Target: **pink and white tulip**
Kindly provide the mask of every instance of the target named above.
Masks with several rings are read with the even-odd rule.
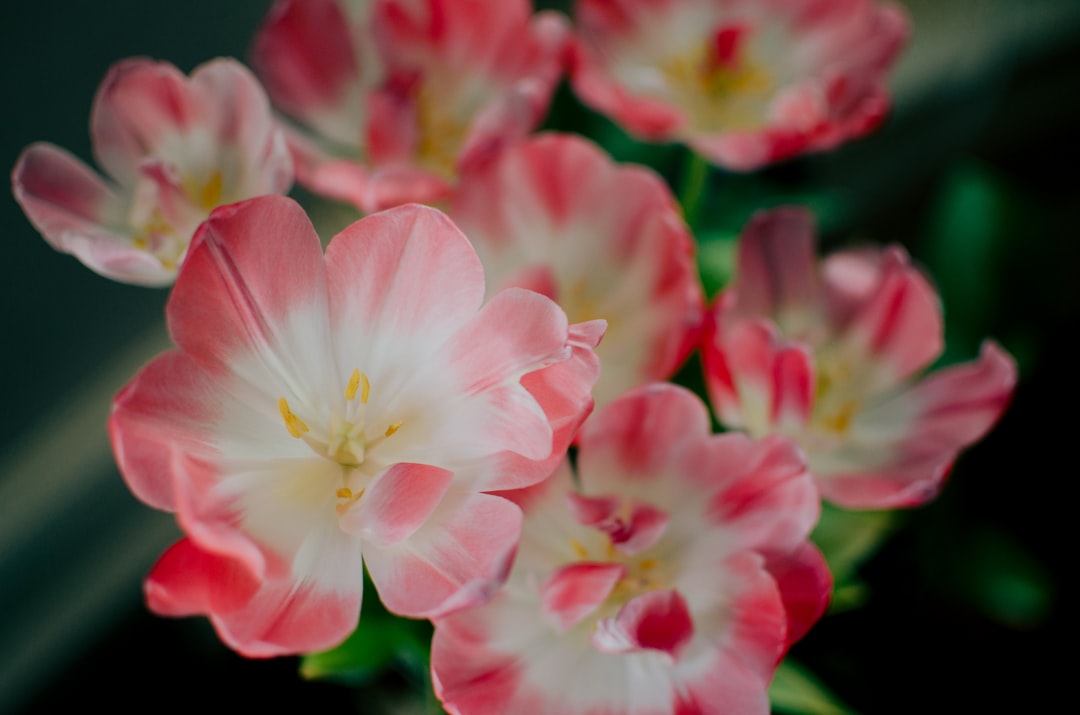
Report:
[[[352,203],[368,212],[412,201],[432,203],[446,198],[460,173],[486,161],[533,130],[545,114],[555,86],[561,76],[569,33],[567,21],[556,13],[533,13],[527,0],[279,0],[256,40],[252,58],[276,105],[306,128],[289,134],[296,161],[298,181],[318,194]]]
[[[583,101],[612,118],[631,133],[650,141],[682,141],[716,165],[735,170],[751,170],[804,152],[825,150],[872,130],[886,116],[890,103],[885,77],[908,35],[908,18],[899,6],[866,0],[577,0],[575,16],[579,39],[571,71],[574,88]]]
[[[703,314],[703,299],[694,261],[695,244],[663,179],[645,167],[615,164],[598,146],[576,136],[548,134],[532,138],[505,151],[492,165],[465,175],[451,202],[450,215],[472,240],[484,265],[490,290],[513,285],[535,290],[557,301],[574,323],[600,317],[609,323],[603,342],[596,348],[603,368],[595,392],[598,407],[641,384],[670,377],[693,347]]]
[[[384,604],[394,613],[427,618],[487,600],[506,575],[522,523],[518,506],[485,492],[531,485],[551,473],[589,409],[599,363],[591,349],[603,331],[602,321],[572,326],[555,303],[532,292],[514,289],[501,292],[482,305],[485,288],[482,267],[466,238],[437,210],[410,205],[367,217],[337,234],[323,254],[317,235],[299,205],[284,197],[263,197],[216,210],[198,232],[167,306],[168,325],[178,348],[153,360],[117,397],[109,425],[115,454],[124,479],[142,501],[175,514],[187,536],[164,554],[145,584],[150,609],[165,615],[208,614],[224,642],[247,656],[268,656],[325,649],[343,640],[357,626],[365,564]]]
[[[942,315],[937,293],[900,247],[839,251],[817,262],[812,217],[805,210],[789,207],[756,214],[741,236],[735,282],[717,301],[703,351],[707,387],[721,423],[755,435],[784,434],[802,445],[823,497],[847,508],[886,508],[916,505],[935,497],[959,451],[980,439],[994,425],[1012,394],[1017,376],[1014,361],[994,342],[985,341],[978,360],[940,370],[927,377],[919,377],[944,348]]]
[[[293,182],[292,165],[283,134],[275,125],[264,91],[252,74],[235,60],[218,59],[197,67],[188,79],[170,64],[139,58],[122,61],[112,67],[98,90],[91,115],[91,132],[94,154],[109,178],[103,178],[66,150],[45,142],[29,146],[20,157],[12,174],[13,194],[31,221],[55,250],[72,254],[95,272],[119,282],[161,287],[172,283],[197,227],[215,207],[260,195],[287,192]]]
[[[797,447],[776,436],[757,442],[742,434],[711,435],[707,407],[690,392],[669,384],[652,384],[617,399],[583,426],[577,465],[578,487],[566,462],[547,481],[511,496],[523,506],[525,522],[517,557],[506,585],[488,605],[437,619],[431,657],[435,692],[453,715],[525,713],[532,715],[672,715],[769,712],[767,688],[783,653],[822,615],[832,584],[819,552],[806,540],[819,515],[820,502]]]

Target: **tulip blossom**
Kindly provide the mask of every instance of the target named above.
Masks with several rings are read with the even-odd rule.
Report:
[[[505,576],[520,530],[519,507],[487,491],[524,487],[548,476],[591,406],[590,391],[600,368],[591,347],[599,340],[603,321],[571,326],[555,302],[529,291],[510,288],[482,304],[485,288],[481,265],[464,235],[439,211],[412,205],[366,217],[334,237],[323,256],[319,240],[299,205],[283,197],[263,197],[216,210],[197,234],[166,309],[170,333],[178,348],[150,362],[116,398],[109,427],[119,468],[134,494],[150,505],[174,513],[186,535],[161,558],[145,584],[150,609],[165,615],[207,614],[225,642],[248,657],[304,652],[333,646],[354,630],[359,616],[364,565],[387,608],[398,614],[429,618],[487,600]]]
[[[574,322],[603,317],[609,324],[603,341],[597,349],[603,369],[595,391],[598,406],[644,383],[669,378],[692,348],[704,307],[694,262],[694,243],[664,180],[645,167],[616,165],[599,147],[573,135],[542,135],[510,148],[485,169],[464,176],[449,211],[477,248],[491,289],[513,285],[531,289],[556,299]]]
[[[350,202],[367,212],[411,201],[433,202],[446,198],[461,171],[481,164],[534,129],[545,113],[553,90],[561,75],[568,34],[567,21],[554,12],[532,15],[529,0],[279,0],[256,40],[252,60],[265,82],[273,102],[304,128],[290,133],[299,182],[318,194]]]
[[[526,513],[518,554],[506,584],[489,604],[436,620],[431,667],[436,693],[452,715],[557,714],[655,715],[770,712],[766,689],[785,650],[822,614],[832,583],[821,556],[807,540],[821,506],[798,449],[782,437],[755,441],[742,434],[711,435],[707,408],[694,394],[670,384],[652,384],[619,398],[588,420],[580,438],[576,483],[565,461],[549,480],[513,495]]]
[[[200,66],[187,78],[170,64],[138,58],[123,61],[112,67],[98,90],[90,119],[94,153],[109,178],[101,177],[69,152],[44,142],[26,148],[12,173],[14,195],[33,224],[56,250],[73,255],[95,272],[117,281],[148,286],[164,286],[173,282],[197,227],[215,207],[260,195],[286,192],[292,184],[292,164],[282,132],[275,126],[264,91],[251,73],[235,61],[220,58]]]
[[[756,214],[740,237],[736,281],[717,301],[703,351],[707,386],[720,422],[756,436],[778,433],[797,441],[808,455],[809,465],[824,498],[847,508],[888,508],[920,504],[936,495],[959,451],[981,438],[997,420],[1014,390],[1017,370],[1011,358],[993,342],[985,342],[977,361],[942,369],[924,378],[919,375],[943,350],[943,327],[940,303],[933,288],[900,247],[840,251],[816,262],[812,216],[792,207]]]
[[[646,140],[684,142],[714,164],[733,170],[749,170],[805,152],[825,150],[872,130],[885,117],[890,103],[885,84],[886,74],[908,35],[907,15],[897,6],[865,0],[576,0],[578,41],[572,73],[574,88],[583,101],[609,116],[630,132]]]

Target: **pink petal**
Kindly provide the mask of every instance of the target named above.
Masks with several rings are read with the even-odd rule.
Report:
[[[707,473],[719,476],[721,488],[709,502],[709,516],[712,523],[730,532],[739,549],[749,549],[786,551],[803,543],[819,518],[820,502],[817,490],[806,468],[803,453],[793,442],[778,436],[770,436],[760,440],[750,440],[739,434],[725,434],[713,439],[695,458],[699,463],[708,466]]]
[[[600,652],[617,654],[649,649],[661,651],[676,659],[694,634],[694,627],[686,601],[676,590],[649,591],[628,601],[615,617],[603,619],[597,623],[597,630],[592,634],[591,642]]]
[[[303,374],[304,357],[292,353],[309,348],[306,343],[325,344],[325,328],[315,316],[325,314],[327,297],[321,245],[305,213],[293,200],[279,196],[264,196],[215,210],[196,234],[166,310],[172,339],[186,352],[207,365],[227,365],[231,357],[242,351],[261,354],[286,385],[291,383],[284,374]],[[291,313],[306,310],[312,312],[312,321],[298,326],[285,324]]]
[[[806,543],[793,553],[768,555],[766,567],[777,583],[787,617],[787,642],[789,646],[800,640],[824,614],[832,594],[833,579],[823,556],[813,544]]]
[[[393,546],[382,548],[373,546],[364,552],[365,562],[382,601],[391,612],[412,617],[437,618],[459,609],[477,606],[489,600],[507,576],[521,531],[522,515],[520,509],[509,501],[493,495],[450,490],[425,524],[408,539]]]
[[[359,536],[381,547],[391,546],[409,537],[419,529],[436,509],[450,485],[454,475],[448,470],[421,464],[398,463],[393,465],[379,476],[364,493],[359,503],[341,518],[341,526],[346,532]]]
[[[737,302],[736,314],[742,317],[762,317],[774,319],[785,312],[813,310],[820,299],[819,293],[813,216],[806,210],[796,207],[785,207],[757,213],[751,218],[739,239],[737,280],[736,284]]]
[[[983,346],[978,360],[940,370],[908,390],[857,415],[854,430],[865,432],[872,441],[852,445],[844,470],[817,474],[823,497],[848,508],[892,508],[922,504],[938,493],[958,453],[984,436],[1001,415],[1015,388],[1017,373],[1014,361],[994,343],[987,341]]]
[[[321,592],[311,585],[271,579],[259,582],[228,558],[201,551],[188,540],[183,540],[170,549],[155,568],[145,586],[150,608],[164,615],[190,615],[201,613],[209,616],[223,641],[247,657],[270,657],[327,649],[341,642],[355,629],[359,618],[361,595],[360,588],[345,592]]]
[[[570,491],[566,498],[569,509],[579,523],[607,533],[613,546],[622,553],[629,555],[641,553],[655,545],[668,527],[668,513],[658,508],[629,498],[630,507],[624,517],[621,513],[622,500],[617,497],[586,497]]]
[[[612,403],[586,424],[579,441],[578,469],[585,491],[600,494],[625,492],[627,481],[643,480],[652,481],[663,479],[672,464],[678,463],[688,449],[706,439],[712,430],[707,409],[700,399],[684,388],[665,383],[655,383],[637,389]]]
[[[330,283],[332,320],[337,329],[363,335],[421,336],[427,345],[438,345],[475,315],[483,300],[484,290],[483,270],[469,242],[444,214],[434,209],[411,205],[371,215],[349,226],[332,240],[325,253]]]
[[[176,453],[207,456],[211,454],[209,429],[216,409],[214,396],[221,390],[185,353],[174,350],[160,356],[146,366],[115,398],[109,422],[110,437],[119,469],[129,487],[139,499],[158,509],[176,511],[172,473],[173,458]]]
[[[252,62],[274,103],[286,113],[306,123],[318,126],[320,118],[329,112],[338,111],[349,96],[350,86],[359,81],[360,68],[349,21],[338,2],[331,0],[282,0],[275,4],[256,36],[252,49]],[[356,126],[356,135],[359,139],[360,127]]]
[[[135,183],[138,163],[148,154],[155,154],[163,141],[172,136],[184,134],[199,126],[212,125],[213,106],[191,87],[187,77],[169,63],[136,58],[122,61],[112,67],[99,88],[91,114],[91,133],[98,162],[117,181],[128,186]]]
[[[559,629],[560,633],[564,633],[592,613],[604,603],[617,583],[627,572],[625,565],[610,563],[576,563],[565,566],[548,577],[540,588],[543,615]]]
[[[137,285],[164,286],[174,281],[175,271],[164,268],[159,260],[133,246],[124,213],[124,202],[118,193],[82,162],[61,148],[39,142],[27,148],[20,157],[12,173],[13,193],[29,219],[54,249],[73,255],[94,271],[108,278]]]
[[[940,303],[936,293],[924,276],[910,264],[906,253],[900,247],[894,247],[886,253],[883,264],[881,281],[876,292],[855,316],[847,330],[873,358],[884,362],[890,366],[894,381],[898,381],[929,365],[940,353],[943,346],[943,330]]]
[[[214,129],[216,140],[237,153],[236,158],[223,156],[218,160],[227,192],[222,198],[223,203],[269,193],[286,193],[291,186],[293,179],[292,160],[282,132],[272,114],[268,100],[262,86],[251,72],[237,61],[228,59],[217,59],[199,66],[192,72],[190,81],[194,89],[209,101],[216,110]]]

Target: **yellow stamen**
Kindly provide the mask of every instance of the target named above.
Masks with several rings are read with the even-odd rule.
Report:
[[[351,499],[353,496],[352,490],[347,487],[343,487],[336,490],[336,496],[340,499]]]
[[[399,421],[388,426],[385,432],[385,436],[389,437],[396,433],[400,428],[403,425],[403,421]]]
[[[278,402],[279,410],[289,433],[295,438],[301,438],[305,433],[309,431],[309,427],[296,415],[291,410],[285,397],[281,397]]]
[[[570,542],[571,547],[577,557],[583,560],[588,559],[589,555],[588,552],[578,539],[571,539]]]
[[[361,379],[361,372],[355,368],[344,391],[344,395],[347,400],[351,400],[355,397],[359,387]]]
[[[638,565],[640,569],[645,570],[650,570],[655,568],[659,566],[659,562],[655,559],[643,559]]]

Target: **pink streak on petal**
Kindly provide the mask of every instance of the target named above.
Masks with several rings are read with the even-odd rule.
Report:
[[[166,310],[172,339],[189,354],[208,365],[225,365],[237,350],[280,352],[286,348],[281,326],[290,312],[302,307],[326,305],[326,281],[320,241],[305,213],[295,201],[281,196],[265,196],[216,209],[196,234]],[[299,372],[296,365],[285,365],[282,369]]]
[[[925,367],[939,355],[943,347],[943,330],[940,303],[934,290],[924,276],[910,264],[907,254],[899,247],[893,247],[885,253],[881,282],[875,294],[855,317],[848,330],[866,343],[874,358],[886,361],[892,368],[896,381],[900,380]]]
[[[567,492],[566,497],[566,504],[571,514],[578,523],[587,526],[596,526],[613,517],[620,503],[619,498],[613,496],[589,497],[573,492]]]
[[[614,402],[587,423],[580,438],[579,469],[584,491],[599,494],[616,493],[625,490],[625,480],[655,481],[662,478],[670,464],[677,463],[690,447],[707,438],[711,430],[707,409],[699,399],[686,389],[665,383],[654,383],[635,390]]]
[[[439,504],[451,483],[454,473],[441,468],[420,464],[399,463],[393,465],[379,476],[364,493],[359,502],[342,516],[340,523],[343,530],[372,542],[381,547],[391,546],[409,537],[422,526]]]
[[[390,334],[411,335],[423,334],[425,341],[436,345],[461,328],[479,310],[484,294],[483,270],[470,243],[443,213],[431,208],[409,205],[371,215],[349,226],[332,240],[325,253],[330,284],[332,324],[339,330],[358,331],[382,331]]]
[[[816,382],[813,356],[806,346],[799,344],[785,346],[776,355],[773,367],[774,375],[773,398],[771,420],[779,430],[795,433],[806,425],[810,418],[814,403],[814,393]]]
[[[311,123],[327,108],[335,109],[347,94],[350,84],[358,81],[358,59],[354,50],[348,19],[337,2],[330,0],[285,0],[275,4],[256,37],[252,49],[252,61],[274,103],[289,115]]]
[[[675,590],[650,591],[632,599],[623,606],[615,617],[601,620],[591,638],[592,645],[602,652],[616,654],[648,649],[661,651],[676,659],[694,634],[694,625],[685,599]]]
[[[564,633],[601,606],[608,597],[616,584],[626,573],[625,565],[610,563],[574,563],[561,568],[547,578],[540,587],[541,607],[544,617],[554,624],[560,633]]]
[[[510,501],[489,494],[457,492],[451,489],[425,524],[407,540],[387,548],[372,547],[364,551],[365,562],[382,601],[391,612],[411,617],[437,618],[454,611],[479,605],[489,601],[507,576],[521,531],[522,515],[520,509]]]
[[[753,442],[742,435],[728,434],[713,439],[698,459],[705,460],[728,481],[709,503],[709,521],[731,531],[740,549],[782,549],[795,548],[807,538],[820,514],[820,500],[814,483],[806,469],[804,456],[798,447],[785,438],[773,435]],[[721,472],[717,466],[745,454],[733,468]]]

